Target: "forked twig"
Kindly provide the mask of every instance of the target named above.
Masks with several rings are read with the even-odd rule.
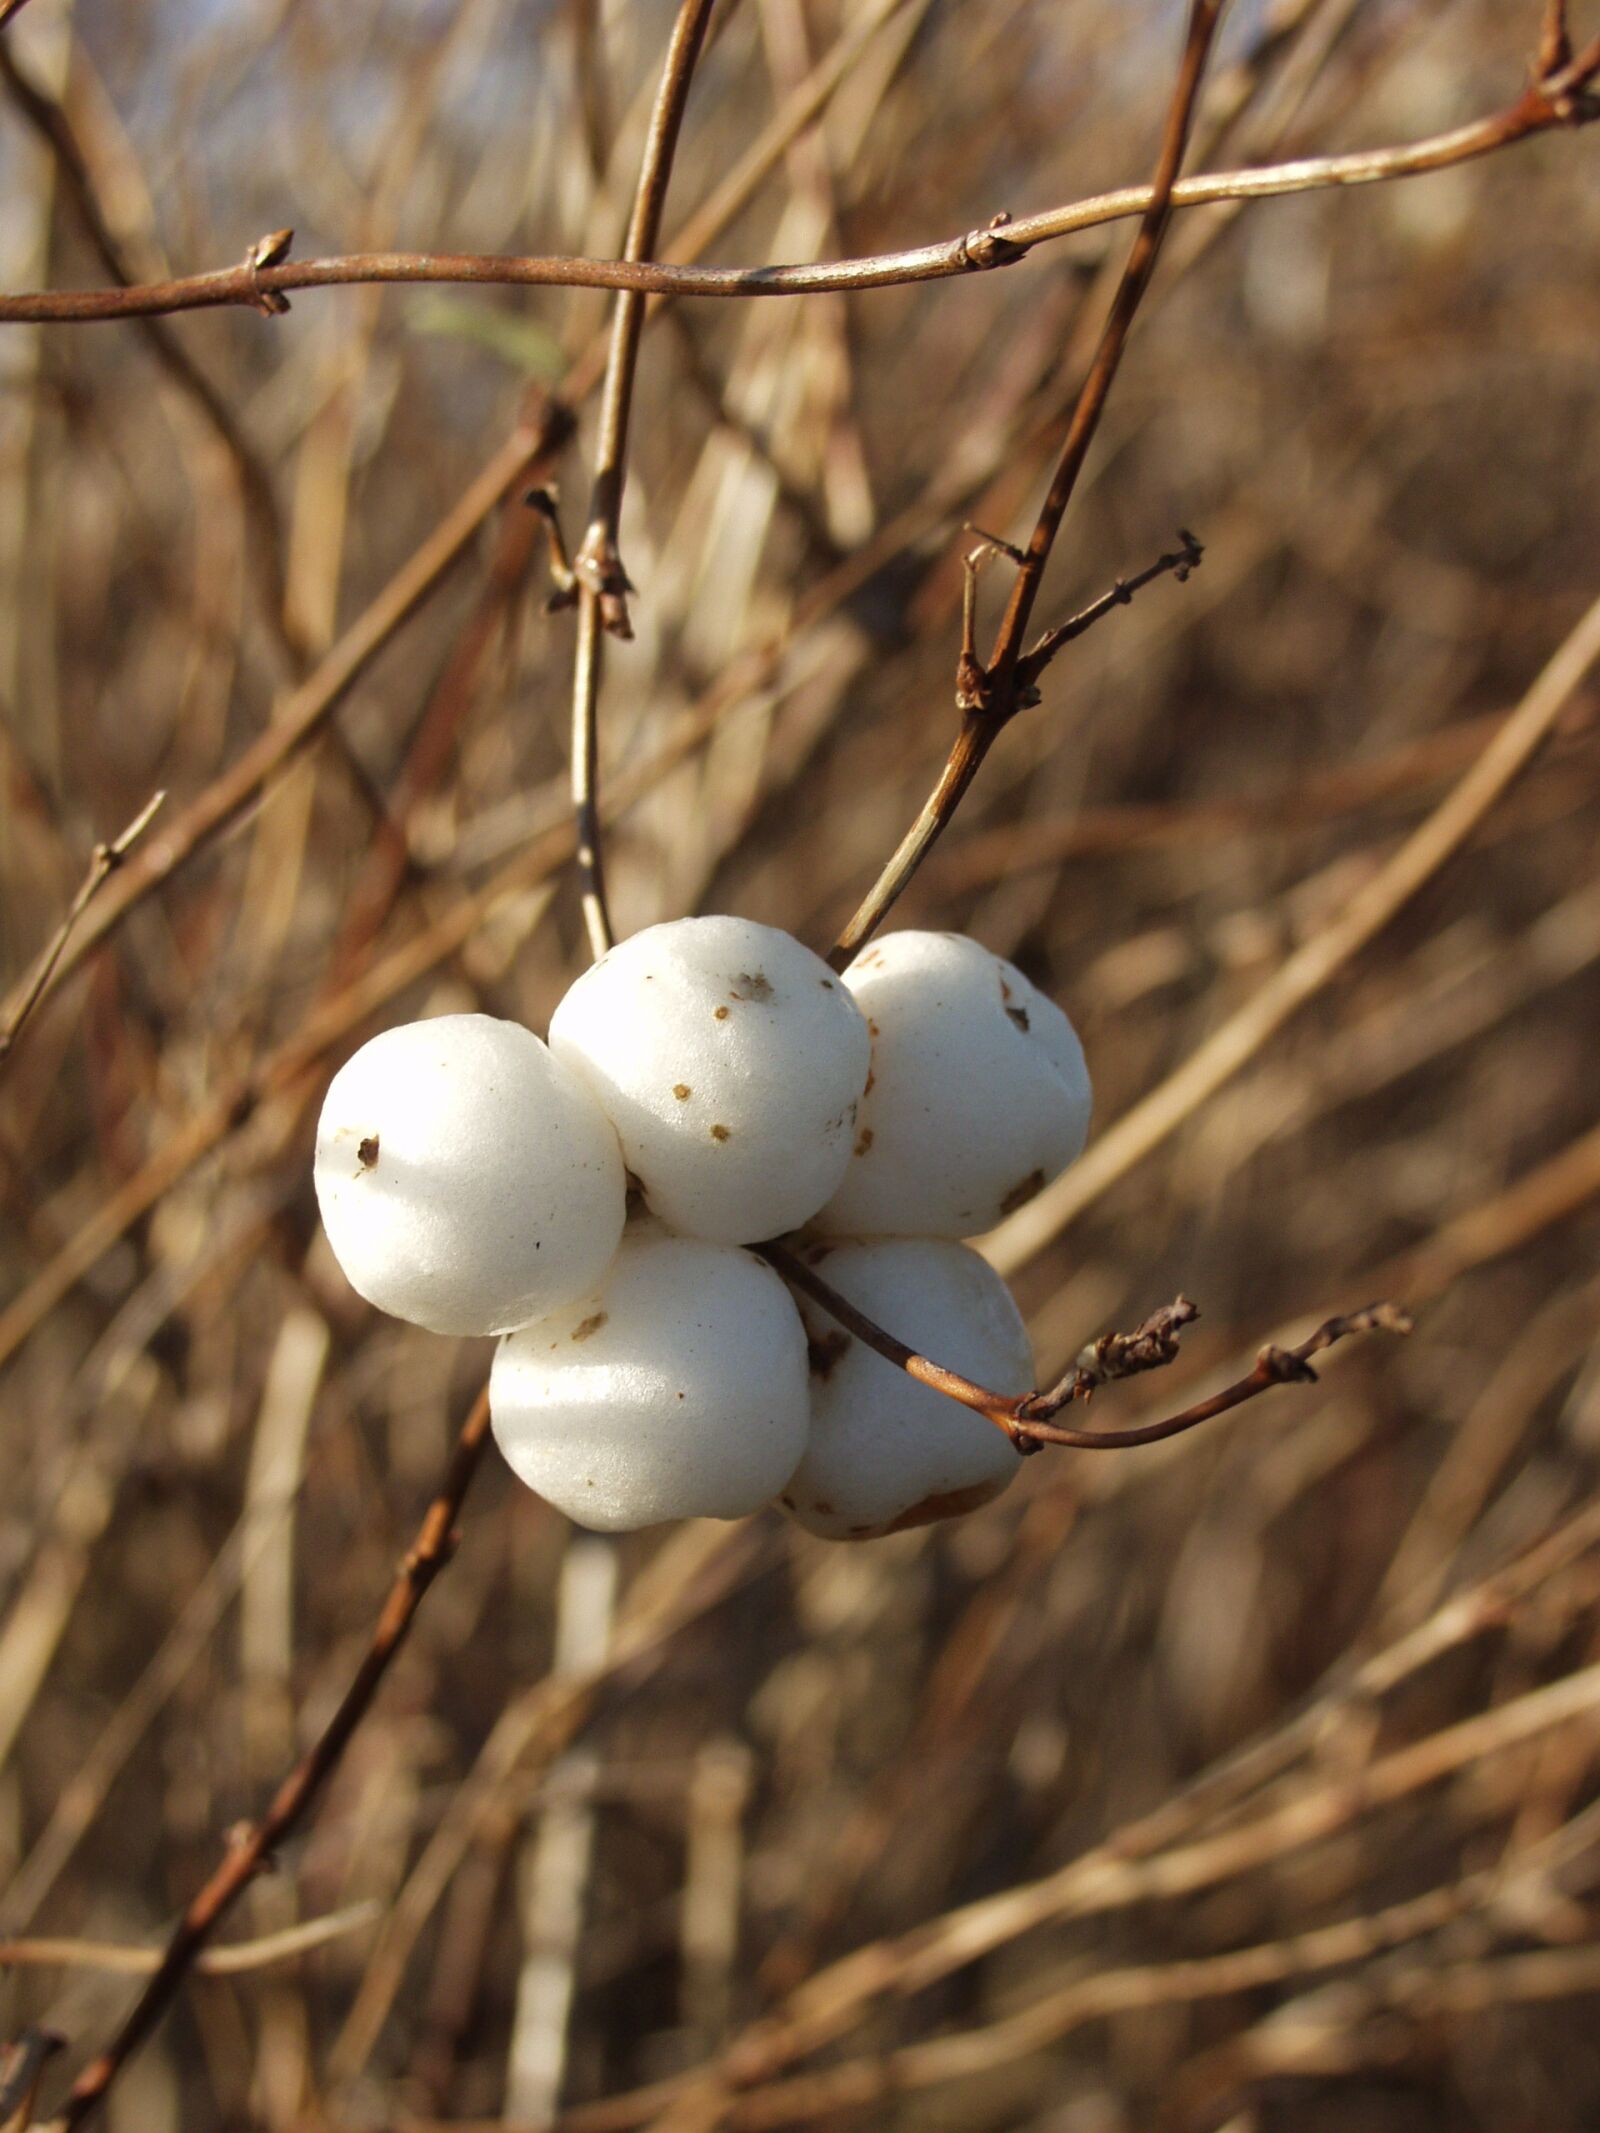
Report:
[[[0,1029],[0,1063],[4,1062],[19,1033],[43,995],[78,922],[109,876],[119,867],[166,800],[165,790],[157,791],[117,837],[95,847],[88,870],[57,929],[41,955],[22,995]]]
[[[1109,590],[1063,623],[1046,632],[1017,663],[1018,708],[1026,708],[1037,701],[1037,682],[1050,663],[1067,644],[1076,640],[1116,608],[1128,605],[1139,591],[1167,573],[1183,584],[1202,562],[1204,546],[1188,529],[1179,529],[1180,548],[1162,554],[1142,570],[1116,581]]]
[[[159,2024],[211,1936],[246,1888],[272,1864],[274,1852],[306,1817],[372,1703],[394,1657],[406,1639],[423,1597],[454,1551],[456,1521],[488,1440],[488,1389],[480,1393],[462,1427],[438,1493],[421,1522],[415,1541],[400,1565],[365,1654],[345,1694],[320,1736],[280,1785],[262,1819],[231,1832],[225,1858],[186,1909],[156,1969],[113,2041],[77,2078],[64,2107],[63,2124],[79,2126],[103,2100],[125,2063]]]
[[[589,524],[573,564],[578,590],[578,628],[574,670],[571,774],[583,911],[592,956],[598,958],[611,947],[613,937],[605,890],[598,795],[598,702],[604,633],[631,638],[626,596],[631,589],[617,548],[630,412],[647,299],[639,290],[623,290],[617,301],[603,386]],[[655,249],[677,140],[692,78],[712,12],[713,0],[681,0],[654,106],[624,250],[627,260],[643,260]]]
[[[1100,1385],[1165,1366],[1177,1357],[1179,1332],[1200,1315],[1197,1307],[1183,1296],[1157,1310],[1130,1334],[1107,1334],[1084,1350],[1054,1386],[1017,1396],[996,1392],[924,1356],[864,1314],[789,1246],[771,1242],[755,1248],[785,1280],[808,1296],[864,1344],[917,1381],[975,1411],[1006,1433],[1022,1456],[1050,1445],[1083,1450],[1120,1450],[1165,1441],[1282,1384],[1317,1382],[1310,1359],[1344,1338],[1373,1330],[1409,1333],[1411,1317],[1393,1302],[1380,1302],[1328,1320],[1296,1348],[1265,1346],[1248,1374],[1212,1396],[1158,1422],[1120,1430],[1093,1431],[1065,1428],[1052,1419],[1074,1402],[1088,1400]]]
[[[1032,696],[1032,681],[1062,644],[1041,639],[1031,677],[1021,671],[1025,639],[1043,573],[1118,372],[1135,317],[1148,290],[1171,215],[1174,190],[1190,131],[1205,65],[1220,22],[1224,0],[1191,0],[1187,33],[1149,198],[1097,347],[1070,418],[1053,479],[1020,562],[1017,575],[988,663],[980,666],[966,649],[958,669],[957,701],[962,720],[935,789],[837,942],[828,960],[842,971],[885,917],[948,824],[1001,730]]]

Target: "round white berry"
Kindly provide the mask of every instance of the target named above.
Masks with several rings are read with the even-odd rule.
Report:
[[[866,1025],[847,991],[822,961],[788,934],[738,917],[684,919],[646,929],[615,947],[571,987],[552,1018],[549,1042],[558,1056],[585,1077],[620,1137],[625,1159],[652,1210],[680,1233],[730,1245],[758,1241],[799,1226],[825,1202],[848,1165],[870,1059]]]
[[[808,1424],[806,1340],[797,1311],[783,1283],[762,1263],[743,1251],[667,1234],[652,1226],[629,1231],[604,1282],[585,1299],[507,1338],[497,1351],[490,1378],[490,1417],[499,1446],[517,1476],[579,1524],[617,1532],[689,1516],[740,1518],[772,1500],[802,1456]]]
[[[845,1331],[823,1308],[802,1295],[798,1300],[811,1344],[812,1424],[807,1452],[782,1494],[782,1503],[810,1532],[832,1539],[869,1538],[968,1511],[1000,1494],[1021,1462],[1007,1435],[984,1417],[919,1383]],[[931,1359],[1001,1394],[1023,1394],[1034,1382],[1029,1339],[1008,1288],[988,1264],[963,1245],[940,1240],[897,1238],[805,1249],[805,1258],[818,1274],[870,1318]]]
[[[1093,1099],[1081,1045],[1066,1015],[1010,964],[969,937],[907,930],[885,936],[858,956],[843,976],[872,1034],[872,1065],[849,1168],[814,1224],[824,1235],[968,1237],[986,1231],[1040,1190],[1083,1150]]]
[[[366,1044],[334,1075],[317,1130],[314,1179],[328,1239],[352,1287],[381,1310],[452,1336],[494,1334],[522,1325],[594,1287],[617,1249],[625,1215],[625,1175],[616,1136],[588,1090],[530,1031],[514,1023],[468,1013],[387,1029]]]

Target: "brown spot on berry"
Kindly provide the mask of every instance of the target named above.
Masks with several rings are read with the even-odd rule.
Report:
[[[713,1010],[715,1020],[722,1021],[728,1019],[731,1011],[726,1005],[719,1005]]]
[[[875,1072],[869,1070],[869,1073],[862,1096],[870,1095],[875,1083]]]
[[[380,1139],[377,1134],[365,1136],[360,1142],[357,1151],[358,1160],[364,1170],[373,1170],[379,1162]]]
[[[692,1094],[691,1086],[680,1082],[674,1085],[673,1092],[676,1099],[680,1101],[687,1101]]]
[[[1046,1181],[1042,1169],[1036,1169],[1010,1189],[1001,1201],[1001,1214],[1009,1215],[1033,1199],[1042,1189]]]
[[[855,1144],[854,1153],[857,1157],[864,1156],[870,1149],[873,1144],[874,1135],[871,1128],[867,1128],[862,1131]]]
[[[830,990],[834,989],[834,981],[828,978],[825,978],[819,981],[822,989]]]
[[[879,1027],[874,1020],[869,1018],[868,1022],[869,1036],[875,1039],[880,1035]]]
[[[574,1330],[571,1336],[572,1342],[579,1343],[585,1341],[598,1331],[607,1323],[609,1314],[603,1310],[584,1319]]]
[[[731,995],[735,1000],[762,1002],[772,1000],[774,988],[762,972],[737,974],[733,982]]]
[[[1020,1031],[1027,1033],[1030,1029],[1030,1021],[1026,1009],[1009,1005],[1005,1010],[1007,1016]]]
[[[999,979],[1002,1002],[1009,1002],[1012,997],[1011,989],[1002,974]]]
[[[726,1125],[714,1122],[710,1128],[710,1137],[715,1141],[722,1143],[726,1142],[730,1137],[730,1130]]]

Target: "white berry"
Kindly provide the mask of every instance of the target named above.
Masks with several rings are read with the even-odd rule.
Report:
[[[517,1476],[578,1523],[601,1531],[622,1531],[692,1515],[736,1519],[769,1502],[789,1478],[805,1447],[808,1419],[806,1339],[785,1285],[762,1263],[743,1251],[669,1235],[654,1226],[630,1230],[608,1275],[593,1294],[502,1342],[489,1379],[492,1427],[501,1449]]]
[[[805,1222],[833,1192],[850,1160],[870,1058],[867,1028],[850,995],[817,956],[780,930],[733,917],[683,919],[647,929],[616,946],[572,986],[551,1020],[550,1043],[558,1056],[584,1076],[619,1135],[626,1160],[652,1210],[680,1233],[731,1245],[777,1236]]]
[[[334,1076],[321,1111],[313,1177],[329,1241],[352,1286],[377,1308],[440,1333],[493,1335],[523,1324],[594,1288],[616,1250],[624,1219],[626,1186],[617,1138],[585,1086],[527,1028],[470,1013],[394,1027],[369,1040]]]
[[[817,1217],[815,1228],[830,1236],[918,1235],[957,1238],[983,1233],[1031,1197],[1082,1152],[1093,1099],[1081,1045],[1066,1015],[1010,964],[969,937],[907,930],[887,935],[863,951],[843,975],[872,1033],[872,1072],[860,1112],[852,1159],[841,1183]]]
[[[811,1344],[812,1424],[808,1450],[781,1496],[785,1506],[808,1531],[832,1539],[868,1538],[972,1510],[1004,1490],[1021,1462],[1008,1437],[985,1417],[926,1387],[850,1335],[816,1303],[798,1299]],[[1033,1358],[1025,1329],[1005,1282],[976,1254],[962,1245],[941,1240],[899,1238],[806,1249],[805,1258],[820,1276],[872,1319],[918,1351],[998,1393],[1021,1395],[1033,1386]]]

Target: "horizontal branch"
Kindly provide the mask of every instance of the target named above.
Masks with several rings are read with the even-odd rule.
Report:
[[[284,259],[290,232],[256,242],[236,266],[129,288],[0,295],[0,323],[75,323],[233,306],[280,312],[291,292],[324,287],[379,284],[592,287],[666,296],[724,299],[861,291],[950,278],[1016,263],[1038,245],[1146,213],[1154,198],[1152,186],[1138,184],[1016,220],[999,217],[989,227],[921,247],[833,262],[720,268],[580,257],[394,252],[357,253],[299,262]],[[1548,130],[1590,123],[1600,112],[1590,87],[1600,70],[1600,38],[1561,69],[1535,82],[1501,112],[1410,144],[1199,175],[1179,181],[1171,195],[1175,209],[1364,185],[1422,175],[1476,159]]]
[[[1276,1385],[1317,1382],[1311,1359],[1345,1338],[1375,1329],[1404,1334],[1412,1330],[1409,1315],[1393,1302],[1380,1302],[1326,1321],[1305,1341],[1292,1348],[1264,1346],[1250,1372],[1212,1396],[1158,1422],[1121,1430],[1077,1430],[1058,1425],[1052,1418],[1074,1402],[1088,1400],[1099,1385],[1161,1367],[1176,1359],[1180,1330],[1200,1315],[1196,1306],[1185,1297],[1159,1309],[1131,1334],[1108,1334],[1084,1350],[1055,1386],[1017,1396],[998,1393],[924,1356],[864,1314],[790,1247],[770,1242],[755,1248],[782,1277],[812,1300],[865,1345],[923,1385],[966,1406],[1006,1432],[1021,1455],[1049,1445],[1082,1450],[1121,1450],[1161,1442],[1245,1403]]]

